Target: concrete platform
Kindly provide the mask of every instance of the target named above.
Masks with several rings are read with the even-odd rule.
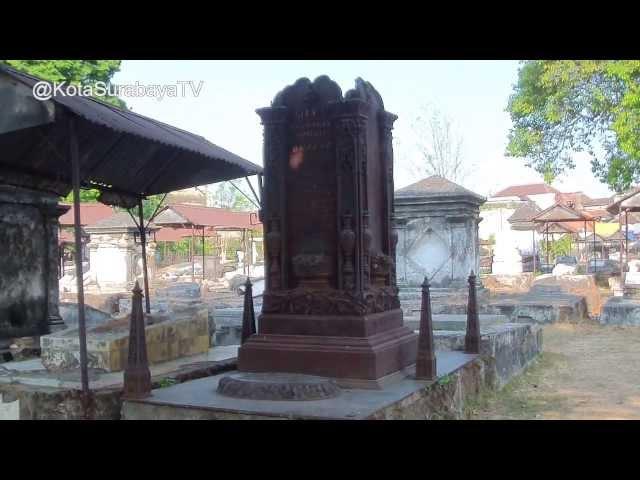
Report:
[[[5,403],[12,403],[12,412],[18,412],[18,419],[82,419],[82,410],[80,400],[81,383],[79,369],[62,372],[50,372],[45,369],[41,360],[37,359],[15,362],[8,362],[0,365],[0,393]],[[177,383],[235,369],[238,345],[222,347],[213,347],[207,353],[150,366],[153,385],[158,386],[166,382]],[[89,369],[89,378],[95,406],[94,418],[115,420],[120,418],[123,372],[107,372],[95,369]]]
[[[434,341],[437,351],[438,382],[425,382],[407,378],[388,383],[381,390],[342,389],[340,395],[333,399],[306,401],[276,401],[239,399],[221,396],[216,391],[221,375],[184,383],[176,386],[154,391],[150,399],[123,402],[122,419],[129,419],[323,419],[430,419],[441,418],[456,419],[463,418],[463,404],[483,388],[494,389],[500,388],[517,375],[542,351],[542,327],[535,324],[521,324],[503,323],[481,327],[481,355],[468,355],[463,353],[465,330],[434,330]],[[403,372],[412,376],[414,366]]]
[[[437,359],[439,381],[433,382],[418,381],[410,378],[406,378],[393,383],[380,390],[342,389],[337,398],[305,401],[278,401],[241,399],[223,396],[216,392],[219,382],[223,375],[200,379],[164,389],[154,390],[151,397],[143,400],[131,400],[123,402],[122,419],[129,420],[172,419],[337,419],[364,419],[381,417],[386,418],[391,415],[390,411],[402,401],[425,404],[424,412],[427,416],[428,405],[433,404],[441,383],[449,384],[452,380],[448,377],[458,372],[458,377],[469,376],[473,377],[473,370],[483,370],[478,356],[450,351],[438,352]],[[414,373],[411,367],[406,372],[408,376]],[[482,382],[479,375],[476,379],[479,386]],[[433,408],[431,413],[437,414],[438,408]]]

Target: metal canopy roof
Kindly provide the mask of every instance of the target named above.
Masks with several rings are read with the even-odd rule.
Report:
[[[557,203],[544,210],[531,218],[531,221],[540,223],[549,222],[566,222],[579,221],[594,220],[594,218],[584,213],[581,213],[567,206]]]
[[[0,168],[15,177],[27,174],[48,181],[48,190],[64,196],[71,190],[71,163],[69,159],[69,141],[70,121],[74,121],[79,145],[80,167],[83,186],[137,197],[163,193],[194,186],[213,183],[262,173],[262,168],[210,142],[204,138],[138,114],[83,96],[55,96],[44,102],[37,101],[30,90],[40,79],[0,65],[0,101],[4,116],[8,112],[15,117],[15,129],[5,128],[0,136]],[[47,113],[38,118],[48,117],[40,121],[22,121],[20,116],[24,114],[31,119],[36,104],[42,104]]]

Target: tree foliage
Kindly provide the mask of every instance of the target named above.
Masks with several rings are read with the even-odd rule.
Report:
[[[545,176],[545,181],[550,181],[558,175],[575,167],[573,154],[577,152],[589,153],[593,173],[601,181],[617,192],[621,192],[640,180],[640,61],[552,61],[524,61],[518,73],[518,80],[507,106],[513,124],[508,137],[507,155],[526,158],[527,164]]]
[[[462,153],[463,138],[454,127],[451,119],[440,111],[430,106],[423,106],[412,124],[412,128],[419,157],[410,163],[409,169],[418,179],[427,176],[438,175],[454,182],[463,183],[469,172]]]
[[[211,202],[214,207],[231,209],[239,211],[252,211],[256,210],[255,205],[246,197],[253,198],[253,194],[247,191],[248,189],[238,182],[234,182],[237,188],[236,188],[229,182],[222,182],[212,187]],[[237,190],[240,189],[243,193]]]
[[[85,86],[95,86],[97,82],[102,82],[107,86],[111,84],[112,77],[120,70],[121,60],[4,60],[8,65],[15,69],[41,78],[47,81],[60,83],[65,82],[76,85]],[[126,110],[126,103],[121,99],[115,96],[96,97],[105,102]]]

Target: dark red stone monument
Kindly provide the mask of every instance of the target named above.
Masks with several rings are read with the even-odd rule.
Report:
[[[395,251],[397,240],[391,225],[394,208],[392,126],[397,116],[385,111],[380,94],[367,82],[357,79],[355,88],[343,96],[340,87],[325,75],[312,82],[304,77],[279,93],[270,107],[257,110],[264,126],[264,180],[261,217],[265,228],[266,286],[258,329],[239,349],[239,370],[251,372],[291,372],[336,378],[342,385],[377,386],[383,379],[416,362],[417,336],[403,324],[395,278]]]

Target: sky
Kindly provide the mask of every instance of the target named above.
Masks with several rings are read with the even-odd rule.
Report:
[[[505,109],[517,77],[519,63],[515,61],[293,61],[173,61],[125,60],[112,82],[118,85],[168,85],[178,94],[174,97],[123,97],[129,107],[136,112],[200,135],[256,164],[262,165],[262,127],[255,109],[268,106],[279,91],[302,76],[312,79],[324,74],[336,81],[344,93],[353,87],[358,76],[370,82],[382,96],[386,110],[398,115],[393,134],[398,144],[395,154],[395,185],[397,189],[419,180],[412,175],[410,164],[419,158],[411,125],[424,106],[434,107],[451,119],[456,132],[463,138],[463,157],[471,172],[461,185],[486,196],[510,185],[541,182],[543,178],[533,170],[526,167],[523,159],[504,156],[511,121]],[[593,198],[612,194],[607,187],[592,177],[588,158],[576,157],[576,169],[558,178],[552,185],[564,192],[582,191]]]

